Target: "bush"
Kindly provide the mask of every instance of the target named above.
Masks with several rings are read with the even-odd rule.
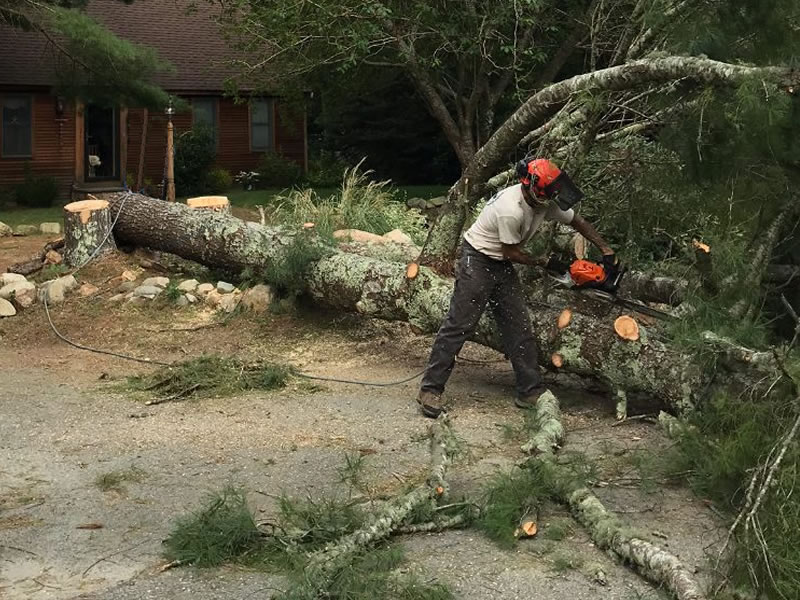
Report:
[[[301,182],[303,178],[302,168],[296,163],[279,155],[274,152],[268,152],[263,155],[257,170],[259,174],[258,183],[259,188],[276,187],[291,187]]]
[[[231,188],[233,184],[233,178],[229,171],[223,168],[215,168],[206,173],[206,185],[208,193],[218,194]]]
[[[308,170],[306,181],[309,186],[314,188],[329,187],[336,187],[340,185],[346,172],[351,167],[348,163],[332,152],[322,151],[318,158],[309,160]]]
[[[211,130],[203,126],[199,126],[178,136],[175,148],[175,180],[176,190],[179,195],[195,195],[205,193],[207,184],[207,174],[216,156],[216,152],[214,140]]]
[[[16,203],[20,206],[39,208],[51,207],[56,201],[59,195],[58,182],[54,177],[48,176],[38,176],[33,174],[28,162],[25,166],[25,178],[24,182],[16,186],[15,191]]]

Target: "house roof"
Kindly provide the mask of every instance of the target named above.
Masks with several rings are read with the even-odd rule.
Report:
[[[169,92],[205,92],[222,91],[224,81],[235,72],[224,62],[235,56],[235,52],[227,45],[213,17],[214,4],[203,4],[199,10],[188,11],[190,0],[136,0],[129,5],[117,0],[90,0],[85,11],[120,37],[133,42],[155,48],[161,58],[170,62],[175,68],[175,73],[161,73],[154,81]],[[55,68],[58,50],[39,32],[26,32],[0,24],[0,86],[50,86],[56,83]]]

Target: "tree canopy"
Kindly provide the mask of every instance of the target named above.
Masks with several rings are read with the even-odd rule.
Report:
[[[89,0],[0,0],[0,22],[25,30],[38,32],[45,37],[54,50],[56,58],[55,72],[58,79],[58,91],[65,95],[99,103],[121,103],[136,106],[160,107],[167,103],[168,96],[161,88],[153,83],[153,78],[158,72],[170,70],[170,65],[159,58],[155,50],[121,39],[84,12]],[[118,0],[130,4],[134,0]]]

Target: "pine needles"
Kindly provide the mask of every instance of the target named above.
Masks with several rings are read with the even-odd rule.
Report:
[[[163,368],[149,375],[130,377],[127,384],[134,390],[155,394],[157,399],[149,401],[150,404],[193,397],[224,396],[251,390],[272,390],[284,387],[293,372],[292,367],[266,362],[245,363],[237,359],[212,355],[208,355]]]

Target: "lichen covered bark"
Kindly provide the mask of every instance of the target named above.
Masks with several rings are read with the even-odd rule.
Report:
[[[539,450],[539,454],[529,459],[528,466],[537,469],[548,484],[551,492],[561,501],[568,505],[575,518],[587,529],[596,545],[611,552],[623,561],[633,566],[647,579],[670,590],[680,600],[703,600],[706,596],[689,572],[674,555],[641,538],[615,515],[607,510],[602,503],[569,468],[556,460],[555,451],[563,437],[563,429],[552,421],[559,421],[558,401],[550,391],[538,401],[535,415],[537,424],[542,426],[531,439],[531,443]]]
[[[112,218],[110,208],[103,208],[83,213],[64,211],[65,237],[64,262],[71,267],[77,267],[86,263],[93,254],[98,255],[116,249],[114,238],[110,233],[112,228]]]

